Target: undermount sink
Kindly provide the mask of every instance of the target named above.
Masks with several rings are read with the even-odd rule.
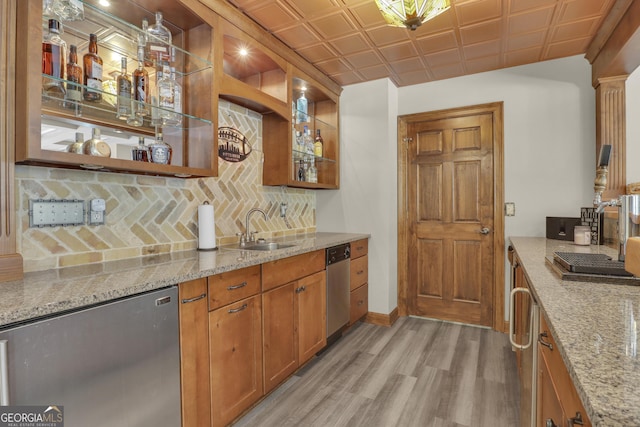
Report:
[[[247,243],[243,246],[240,246],[240,244],[233,245],[227,248],[232,249],[243,250],[264,251],[268,251],[293,247],[296,245],[292,244],[287,244],[283,243],[273,242],[263,241],[265,242],[251,242]]]

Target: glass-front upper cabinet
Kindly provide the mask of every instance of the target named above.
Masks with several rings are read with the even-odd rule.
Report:
[[[265,166],[263,174],[264,185],[285,185],[304,188],[339,188],[338,95],[332,93],[301,72],[296,70],[292,77],[290,100],[290,118],[285,129],[280,120],[273,118],[263,118],[264,134],[274,134],[279,136],[265,141]]]
[[[17,125],[16,161],[24,163],[183,177],[217,175],[214,114],[218,105],[213,92],[213,28],[181,3],[173,0],[25,0],[18,2],[18,51],[24,60],[17,64],[18,82],[17,112],[25,126]]]

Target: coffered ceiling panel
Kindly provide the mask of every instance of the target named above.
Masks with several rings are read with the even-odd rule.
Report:
[[[415,31],[387,26],[377,8],[374,0],[226,0],[233,5],[341,85],[345,85],[387,77],[398,86],[404,86],[585,53],[587,47],[616,0],[451,0],[451,8],[439,16],[425,23]]]

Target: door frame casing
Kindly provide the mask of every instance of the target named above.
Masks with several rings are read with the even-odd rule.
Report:
[[[409,229],[408,204],[408,183],[406,177],[408,170],[408,146],[405,142],[408,124],[418,122],[459,117],[480,114],[492,113],[493,131],[493,182],[494,217],[493,244],[494,251],[493,310],[493,329],[506,333],[506,323],[504,319],[505,271],[505,248],[503,207],[504,203],[504,145],[503,102],[490,103],[398,116],[398,133],[397,137],[398,161],[398,308],[399,316],[406,316],[415,313],[414,307],[410,307],[408,279],[409,275],[408,258]]]

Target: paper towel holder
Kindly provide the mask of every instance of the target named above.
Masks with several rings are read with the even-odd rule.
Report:
[[[218,250],[218,246],[216,245],[215,238],[215,221],[213,225],[214,229],[214,243],[213,241],[214,246],[210,248],[201,248],[200,246],[201,236],[198,237],[198,246],[197,250],[200,251],[206,252],[211,251],[216,251]],[[203,205],[210,205],[209,201],[205,201],[204,200]],[[198,221],[198,225],[200,229],[201,225],[200,221],[201,221],[200,217],[199,216]]]

